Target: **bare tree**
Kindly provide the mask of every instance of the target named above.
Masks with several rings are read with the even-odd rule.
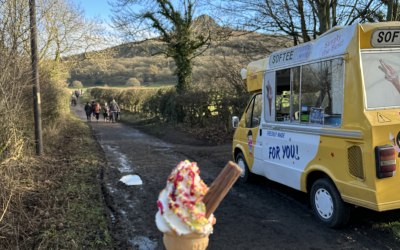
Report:
[[[340,25],[349,25],[356,22],[377,21],[382,21],[384,1],[368,0],[271,0],[222,0],[223,4],[215,7],[223,8],[225,12],[234,15],[238,18],[238,22],[243,28],[271,32],[280,32],[293,37],[293,43],[306,42],[311,38],[315,38],[335,26]]]
[[[40,58],[47,59],[51,58],[55,61],[60,61],[61,56],[85,52],[96,49],[102,49],[105,47],[100,47],[99,45],[104,43],[103,35],[104,31],[101,26],[96,24],[96,22],[86,19],[83,12],[79,7],[68,1],[64,0],[41,0],[39,7],[39,29],[41,42],[40,53]]]
[[[76,53],[80,53],[96,49],[103,49],[104,47],[99,48],[99,44],[107,42],[102,38],[104,30],[93,21],[86,20],[81,9],[74,5],[73,3],[66,0],[39,0],[37,4],[37,16],[39,45],[39,56],[40,60],[51,58],[56,61],[60,60],[62,56]],[[27,2],[23,0],[0,0],[0,22],[4,25],[4,29],[0,29],[0,44],[4,45],[26,55],[30,54],[29,35],[29,15]]]
[[[387,11],[386,20],[388,21],[392,21],[399,20],[399,1],[397,0],[387,0]]]
[[[29,63],[30,46],[29,41],[30,36],[29,29],[29,1],[23,0],[0,0],[0,104],[2,108],[0,112],[4,118],[0,126],[0,163],[19,157],[25,141],[29,140],[29,133],[23,131],[29,131],[31,127],[30,115],[33,111],[27,107],[32,107],[31,94],[25,91],[30,88],[31,70]],[[78,47],[78,51],[92,48],[100,40],[95,40],[98,36],[83,18],[83,14],[69,2],[65,0],[38,0],[38,32],[40,41],[39,45],[41,58],[40,67],[41,74],[46,74],[47,86],[55,91],[43,91],[42,101],[45,107],[58,108],[64,100],[60,100],[59,82],[66,82],[67,68],[60,69],[61,63],[53,63],[59,61],[61,56],[74,52]],[[49,114],[55,117],[53,109]],[[28,119],[20,119],[24,116]],[[48,120],[48,117],[43,117]]]
[[[0,2],[0,23],[1,27],[0,32],[0,41],[1,47],[7,51],[12,53],[8,54],[14,56],[22,51],[24,42],[28,43],[29,48],[29,23],[28,2],[20,0],[9,1],[5,1]]]

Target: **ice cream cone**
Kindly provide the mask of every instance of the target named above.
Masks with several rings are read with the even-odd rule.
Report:
[[[203,235],[194,233],[186,235],[182,235],[180,236],[174,233],[164,233],[164,235],[163,239],[164,245],[167,250],[204,250],[207,248],[209,240],[209,235]]]

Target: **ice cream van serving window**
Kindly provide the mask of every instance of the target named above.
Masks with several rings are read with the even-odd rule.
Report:
[[[275,79],[276,83],[275,113],[275,121],[284,123],[305,124],[333,126],[340,126],[343,109],[343,60],[340,58],[330,60],[317,62],[296,67],[276,71]]]

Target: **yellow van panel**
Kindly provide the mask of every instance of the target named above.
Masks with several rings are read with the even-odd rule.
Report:
[[[398,21],[392,21],[390,22],[370,23],[363,24],[359,26],[361,31],[360,34],[360,48],[363,49],[367,49],[372,48],[371,41],[371,37],[374,30],[378,28],[393,27],[395,26],[400,27],[400,22]]]
[[[249,64],[247,68],[247,80],[246,78],[248,92],[252,92],[256,91],[261,90],[264,74],[265,70],[266,72],[268,62],[268,58],[264,58],[264,59],[259,60],[249,63]]]

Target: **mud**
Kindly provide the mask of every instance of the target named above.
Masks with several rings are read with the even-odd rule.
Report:
[[[146,134],[135,128],[121,123],[111,123],[102,121],[97,122],[93,121],[89,123],[97,139],[104,151],[108,164],[103,174],[105,199],[110,211],[110,225],[116,249],[164,249],[162,242],[162,234],[157,230],[154,219],[157,210],[156,201],[159,193],[165,185],[167,177],[174,166],[180,161],[186,159],[197,162],[201,170],[201,176],[209,185],[222,169],[227,161],[231,160],[230,145],[210,146],[172,130],[168,132],[169,143]],[[389,231],[375,225],[393,222],[399,219],[399,212],[385,213],[377,213],[362,209],[355,209],[349,227],[339,230],[329,229],[320,224],[313,216],[306,195],[260,177],[247,184],[236,183],[215,213],[217,220],[213,233],[210,237],[209,249],[367,249],[400,249],[400,244]],[[143,185],[127,185],[119,180],[126,175],[138,175]],[[86,120],[82,107],[77,106],[75,110],[82,119]]]

